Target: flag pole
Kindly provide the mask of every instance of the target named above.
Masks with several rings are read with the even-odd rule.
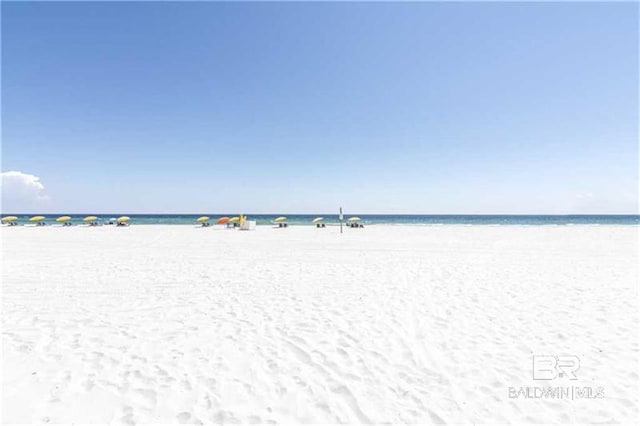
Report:
[[[342,207],[340,207],[339,215],[340,223],[340,232],[342,235],[343,231],[343,216]]]

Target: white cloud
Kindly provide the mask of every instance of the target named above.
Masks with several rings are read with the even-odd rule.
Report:
[[[1,177],[0,183],[2,194],[2,208],[3,212],[32,212],[33,209],[39,208],[45,205],[50,201],[50,197],[45,194],[45,188],[38,176],[18,171],[9,171],[0,173]]]

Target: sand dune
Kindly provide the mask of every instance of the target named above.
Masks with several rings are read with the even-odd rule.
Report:
[[[11,228],[2,230],[3,422],[227,423],[354,422],[438,423],[471,422],[630,422],[638,418],[638,226],[373,226],[360,230],[302,228],[274,229],[264,226],[253,232],[152,225],[123,228]],[[542,382],[532,379],[532,355],[574,355],[580,358],[577,380],[558,379]],[[604,398],[510,398],[511,388],[543,386],[603,388]]]

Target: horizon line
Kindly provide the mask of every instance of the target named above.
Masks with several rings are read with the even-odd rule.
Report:
[[[360,213],[356,211],[342,214],[347,215],[378,216],[640,216],[640,212],[630,213],[531,213]],[[216,215],[233,214],[237,213],[202,213],[134,213],[121,212],[117,213],[113,212],[77,212],[73,213],[65,212],[43,212],[37,213],[15,212],[13,213],[0,213],[1,216],[12,215],[22,215],[26,216],[35,215],[110,215],[114,216],[123,215],[131,215],[135,216],[150,215],[175,216],[196,216],[206,214]],[[328,216],[339,216],[339,213],[296,213],[280,212],[278,213],[238,213],[244,215],[273,216],[285,215],[300,216],[327,215]]]

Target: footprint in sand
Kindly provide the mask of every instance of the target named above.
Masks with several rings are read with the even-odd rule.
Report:
[[[87,392],[91,391],[95,385],[95,381],[93,379],[93,375],[89,375],[86,380],[82,382],[82,385]]]
[[[156,391],[149,389],[135,388],[137,389],[133,389],[133,392],[141,397],[142,402],[147,405],[155,406],[157,401]]]
[[[335,383],[329,385],[330,390],[334,393],[342,395],[345,401],[357,418],[360,423],[372,423],[372,421],[364,414],[359,405],[356,399],[350,390],[346,385],[337,383],[333,382]]]
[[[305,351],[296,345],[290,342],[286,342],[296,357],[302,362],[306,364],[310,364],[312,361],[310,355]]]
[[[124,406],[122,409],[123,415],[120,419],[121,423],[125,424],[134,425],[135,423],[134,419],[133,408],[129,406]]]
[[[189,412],[180,412],[176,417],[179,423],[184,424],[188,423],[192,416],[191,415]]]

